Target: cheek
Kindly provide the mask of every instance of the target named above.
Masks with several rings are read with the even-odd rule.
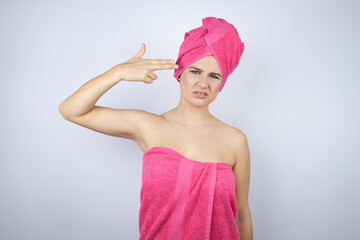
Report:
[[[222,82],[223,81],[219,79],[215,79],[211,81],[210,84],[213,89],[220,89]]]
[[[187,85],[194,81],[193,76],[194,75],[189,74],[191,73],[185,72],[184,72],[181,79],[182,82]]]

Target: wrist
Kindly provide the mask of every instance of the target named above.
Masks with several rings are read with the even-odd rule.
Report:
[[[120,69],[119,65],[117,65],[115,66],[109,70],[109,72],[114,79],[118,82],[122,81],[123,80],[122,73],[121,69]]]

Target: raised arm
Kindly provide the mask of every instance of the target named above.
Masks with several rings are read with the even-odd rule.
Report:
[[[95,105],[99,98],[115,85],[122,81],[141,81],[149,84],[158,78],[152,71],[158,70],[173,69],[178,67],[170,60],[165,60],[141,59],[145,52],[145,44],[142,44],[141,50],[132,58],[126,62],[119,64],[102,74],[90,80],[83,85],[74,93],[61,103],[58,108],[60,112],[65,119],[74,123],[101,133],[131,139],[137,141],[141,135],[141,129],[140,124],[150,118],[155,115],[142,110],[130,109],[117,109],[99,106]]]

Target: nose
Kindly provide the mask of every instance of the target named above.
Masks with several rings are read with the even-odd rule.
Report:
[[[202,88],[206,88],[208,85],[208,77],[204,74],[199,78],[198,85]]]

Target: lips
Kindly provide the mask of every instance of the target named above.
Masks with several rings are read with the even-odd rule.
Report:
[[[206,92],[196,91],[192,93],[202,93],[206,95],[207,97],[208,94]]]

